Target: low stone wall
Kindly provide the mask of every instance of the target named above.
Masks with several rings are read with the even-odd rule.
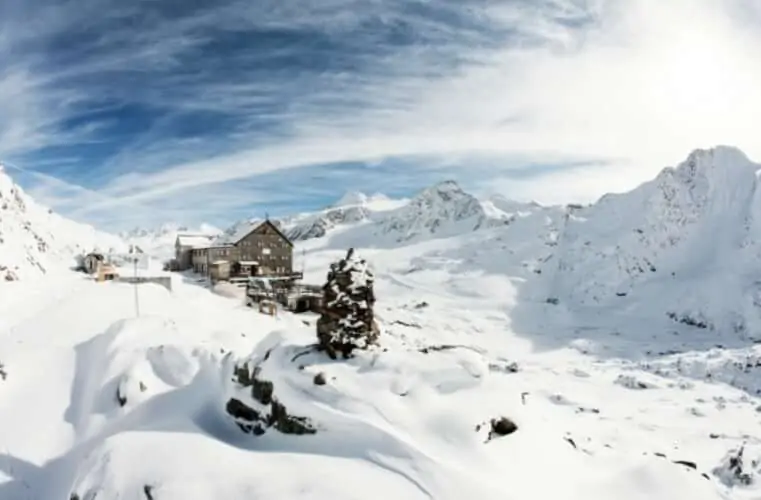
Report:
[[[149,283],[155,283],[164,287],[168,290],[172,291],[171,277],[144,277],[140,276],[136,277],[132,276],[119,276],[118,281],[120,282],[136,284]]]

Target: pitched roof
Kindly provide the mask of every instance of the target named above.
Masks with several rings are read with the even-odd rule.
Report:
[[[292,248],[293,244],[289,238],[284,234],[278,226],[268,219],[263,222],[267,224],[274,229],[279,236],[283,239],[284,239]]]
[[[291,247],[293,244],[287,236],[269,219],[264,220],[252,220],[245,223],[239,223],[228,230],[222,235],[214,241],[214,245],[235,245],[254,231],[266,224],[273,228]]]
[[[214,237],[210,235],[194,234],[178,234],[177,239],[180,246],[187,246],[193,248],[201,248],[208,247],[211,243]]]

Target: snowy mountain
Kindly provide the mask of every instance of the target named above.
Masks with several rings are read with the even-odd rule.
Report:
[[[112,250],[124,251],[126,247],[124,243],[119,237],[101,232],[88,225],[77,223],[60,216],[35,202],[16,184],[0,165],[0,281],[12,281],[29,278],[72,268],[76,264],[75,257],[79,254],[95,250],[108,251]]]
[[[462,190],[460,186],[453,181],[446,181],[423,190],[411,199],[408,204],[388,214],[380,220],[380,233],[394,235],[399,242],[422,237],[435,235],[439,236],[457,234],[481,228],[504,224],[508,222],[508,218],[499,211],[488,212],[480,200]]]
[[[628,193],[604,196],[597,204],[568,215],[558,246],[558,269],[554,284],[556,293],[579,305],[620,303],[623,296],[646,301],[646,295],[658,295],[658,308],[681,318],[690,317],[711,327],[741,331],[756,331],[761,324],[761,275],[758,264],[761,253],[761,196],[757,174],[761,169],[735,148],[720,147],[715,149],[694,151],[679,167],[665,169],[653,180]],[[654,304],[643,304],[650,309]]]
[[[280,218],[278,223],[287,236],[294,241],[301,241],[325,236],[334,229],[360,224],[374,220],[381,214],[405,204],[407,200],[393,200],[382,194],[368,196],[362,193],[350,192],[341,197],[338,201],[321,211]]]
[[[626,307],[644,314],[669,315],[677,320],[704,323],[710,328],[735,330],[746,333],[761,328],[761,272],[756,271],[761,255],[761,196],[757,195],[759,165],[750,161],[742,152],[728,146],[695,151],[676,168],[666,168],[653,180],[627,193],[607,195],[590,206],[544,207],[536,203],[520,203],[496,196],[481,200],[463,191],[455,182],[447,181],[423,190],[411,199],[399,202],[396,208],[378,211],[368,203],[332,209],[308,216],[288,230],[294,240],[323,239],[309,244],[309,248],[388,248],[456,236],[449,265],[493,270],[498,262],[501,270],[530,280],[523,290],[538,300],[550,299],[571,307]],[[715,294],[717,287],[727,292]]]
[[[422,238],[455,234],[506,223],[511,217],[488,202],[483,202],[463,191],[455,181],[446,181],[423,190],[410,199],[394,200],[382,195],[366,196],[362,194],[351,193],[341,198],[340,203],[320,212],[282,220],[288,235],[294,240],[305,240],[324,237],[335,228],[361,227],[361,235],[357,238],[375,242],[378,238],[395,243]]]
[[[379,344],[348,359],[334,359],[314,348],[319,338],[315,314],[265,314],[178,276],[170,291],[152,284],[139,285],[140,315],[136,314],[136,287],[122,283],[96,283],[64,275],[29,293],[35,300],[0,304],[0,439],[6,452],[0,463],[0,498],[137,499],[171,500],[232,499],[415,499],[640,500],[750,500],[761,496],[761,440],[757,437],[761,400],[761,360],[755,294],[760,234],[756,166],[735,149],[696,150],[685,162],[628,193],[607,196],[589,207],[546,207],[494,197],[480,201],[449,181],[432,187],[405,201],[368,200],[282,220],[283,229],[324,227],[296,244],[305,254],[305,281],[323,285],[329,267],[352,246],[371,266]],[[229,229],[228,236],[247,229],[257,220],[244,220]]]
[[[188,234],[218,235],[222,233],[221,230],[209,224],[202,224],[195,228],[181,225],[174,223],[166,223],[157,228],[151,229],[137,227],[131,230],[123,232],[119,234],[122,238],[130,244],[136,245],[153,258],[157,259],[162,262],[166,261],[174,257],[175,251],[175,244],[177,236],[179,233]]]

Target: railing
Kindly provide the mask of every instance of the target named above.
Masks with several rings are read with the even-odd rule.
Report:
[[[153,283],[158,284],[164,287],[170,291],[172,290],[171,277],[151,277],[119,276],[116,281],[127,283],[136,284]]]

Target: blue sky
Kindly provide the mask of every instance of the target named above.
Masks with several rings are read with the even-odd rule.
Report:
[[[432,183],[452,178],[478,194],[496,193],[548,203],[592,200],[607,191],[628,189],[697,148],[732,143],[758,159],[761,149],[753,130],[761,109],[761,64],[755,50],[761,43],[761,8],[755,0],[256,0],[132,0],[5,0],[0,3],[0,160],[12,166],[9,173],[36,198],[71,217],[118,229],[167,222],[224,224],[244,216],[287,213],[324,206],[349,189],[405,196]]]

